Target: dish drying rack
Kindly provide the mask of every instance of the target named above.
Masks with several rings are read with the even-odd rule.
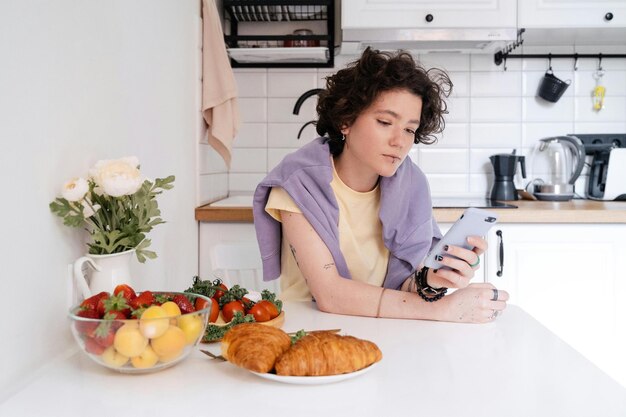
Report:
[[[334,39],[335,9],[334,0],[223,0],[224,14],[230,33],[224,36],[232,67],[281,67],[285,68],[304,67],[334,67]],[[264,34],[240,35],[240,26],[252,22],[259,31],[265,27],[280,31],[280,27],[293,28],[293,22],[312,22],[314,21],[325,22],[325,34],[298,35],[290,34]],[[286,41],[295,41],[316,42],[320,46],[292,47],[284,46]]]

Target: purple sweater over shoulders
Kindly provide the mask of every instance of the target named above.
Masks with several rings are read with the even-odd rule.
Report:
[[[272,187],[282,187],[291,197],[331,252],[340,275],[345,278],[352,278],[339,245],[338,219],[339,209],[335,196],[330,184],[333,177],[328,144],[323,142],[324,138],[318,138],[289,155],[264,178],[256,188],[253,203],[254,224],[262,258],[264,280],[268,281],[279,278],[281,270],[281,243],[282,235],[281,224],[264,211]],[[379,217],[382,223],[384,243],[390,253],[387,273],[383,284],[385,288],[398,289],[423,260],[434,241],[442,237],[433,215],[429,187],[425,174],[407,157],[393,176],[380,178],[381,200]]]

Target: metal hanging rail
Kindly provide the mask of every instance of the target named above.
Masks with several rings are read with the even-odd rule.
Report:
[[[626,58],[626,54],[604,54],[600,53],[596,54],[577,54],[579,53],[570,54],[512,54],[499,51],[494,56],[494,61],[496,65],[500,65],[508,59],[518,59],[522,58],[541,59],[561,58],[577,60],[583,58],[588,58],[601,60],[609,58]]]
[[[550,59],[555,58],[574,59],[574,70],[577,70],[578,59],[583,58],[594,59],[598,59],[599,63],[598,67],[601,68],[602,59],[609,58],[626,58],[626,54],[604,54],[600,53],[596,54],[581,54],[577,53],[569,54],[554,54],[550,53],[544,54],[511,54],[512,51],[523,44],[523,34],[526,29],[519,28],[516,41],[507,45],[504,49],[497,52],[494,56],[494,63],[497,65],[504,63],[504,69],[506,72],[506,63],[507,59],[518,59],[522,58],[537,59]]]

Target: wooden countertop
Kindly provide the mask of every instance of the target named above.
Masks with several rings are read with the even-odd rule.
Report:
[[[510,202],[518,207],[518,209],[489,209],[500,213],[499,223],[626,223],[626,202],[606,202],[586,200],[574,200],[567,202],[527,201],[520,201]],[[253,222],[252,207],[234,207],[222,206],[216,207],[205,205],[195,209],[195,219],[200,222]],[[461,214],[464,209],[446,209],[436,208],[434,211],[436,220],[441,223],[453,223]]]

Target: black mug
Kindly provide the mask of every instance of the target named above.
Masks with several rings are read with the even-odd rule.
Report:
[[[543,77],[538,89],[537,95],[547,101],[554,103],[558,101],[570,85],[571,80],[564,81],[560,79],[553,74],[552,70],[548,70]]]

